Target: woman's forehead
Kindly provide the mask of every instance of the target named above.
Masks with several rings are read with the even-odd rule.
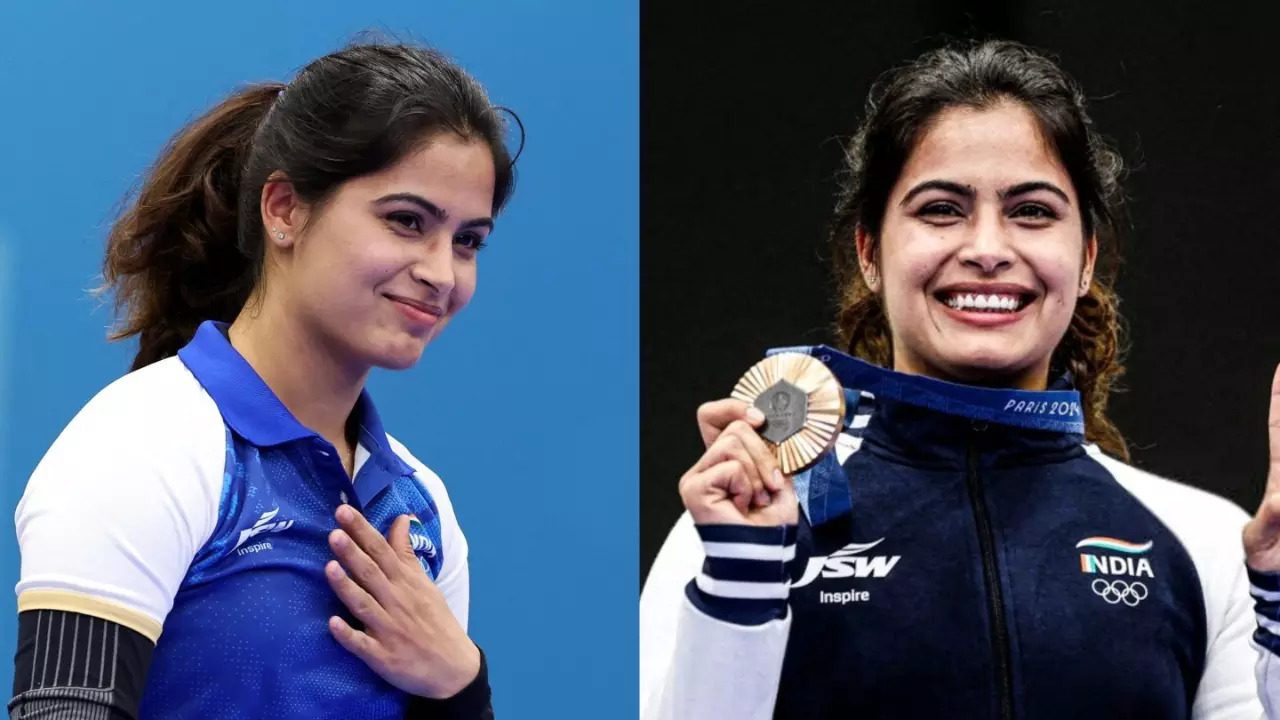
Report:
[[[411,194],[420,196],[442,207],[447,206],[451,215],[486,216],[490,213],[495,181],[494,165],[491,152],[484,143],[463,141],[448,136],[417,149],[386,169],[351,181],[353,195],[370,200],[393,194]]]
[[[1058,155],[1046,140],[1033,113],[1019,104],[1003,103],[991,108],[954,107],[943,110],[925,128],[908,157],[901,179],[911,184],[928,176],[972,185],[976,187],[1009,185],[1039,180],[1069,186],[1069,179]]]

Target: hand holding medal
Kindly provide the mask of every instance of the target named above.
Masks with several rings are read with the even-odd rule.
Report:
[[[754,366],[741,378],[729,399],[705,404],[698,410],[699,425],[707,451],[681,480],[679,493],[697,524],[745,524],[765,526],[795,524],[798,520],[798,505],[790,477],[814,465],[833,445],[843,425],[845,410],[843,389],[832,373],[818,360],[800,353],[777,353]]]

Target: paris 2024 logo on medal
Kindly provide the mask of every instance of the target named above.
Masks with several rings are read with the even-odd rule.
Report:
[[[731,395],[735,399],[758,408],[765,416],[765,423],[758,433],[771,444],[784,474],[793,475],[811,467],[832,448],[843,426],[846,407],[843,388],[832,372],[820,360],[801,353],[787,352],[770,356],[749,369],[738,382]]]

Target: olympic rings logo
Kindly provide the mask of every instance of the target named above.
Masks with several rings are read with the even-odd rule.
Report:
[[[1127,583],[1121,580],[1110,582],[1101,578],[1097,578],[1092,582],[1091,587],[1094,593],[1102,598],[1109,604],[1117,604],[1121,602],[1131,607],[1135,607],[1148,596],[1148,588],[1141,582]]]

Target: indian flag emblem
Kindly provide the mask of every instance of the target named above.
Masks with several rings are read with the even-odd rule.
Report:
[[[1153,541],[1148,541],[1144,543],[1136,543],[1109,537],[1099,536],[1093,536],[1077,542],[1076,549],[1088,547],[1128,554],[1142,554],[1153,548]]]
[[[413,549],[425,569],[430,570],[427,563],[427,559],[436,557],[437,549],[427,532],[426,528],[415,515],[410,515],[409,538]]]

